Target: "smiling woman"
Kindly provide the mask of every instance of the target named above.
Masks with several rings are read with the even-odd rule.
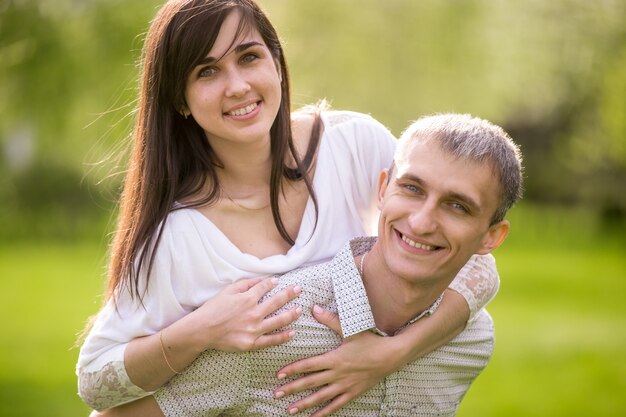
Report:
[[[332,111],[319,104],[291,114],[289,77],[282,46],[266,16],[252,0],[170,0],[160,9],[148,32],[142,58],[142,77],[131,160],[122,195],[118,228],[112,246],[107,297],[83,345],[77,366],[81,396],[91,407],[101,410],[146,397],[143,401],[102,413],[116,413],[146,404],[156,406],[151,395],[207,350],[247,351],[285,343],[298,335],[282,328],[297,319],[303,311],[296,307],[272,314],[301,293],[298,285],[289,286],[259,304],[259,300],[277,284],[276,278],[265,277],[331,259],[350,238],[371,233],[372,218],[376,215],[376,186],[379,172],[390,165],[396,141],[389,131],[369,116],[357,113]],[[446,342],[464,327],[470,314],[489,301],[498,288],[498,280],[493,257],[473,261],[458,279],[456,288],[468,299],[449,289],[439,309],[428,321],[416,322],[395,338],[382,338],[366,332],[354,336],[348,345],[275,371],[290,376],[311,366],[326,372],[307,375],[283,389],[286,394],[309,388],[325,387],[292,405],[290,410],[323,406],[317,415],[329,414],[370,388],[388,374]],[[470,279],[481,281],[481,294],[462,289]],[[390,357],[380,357],[380,351],[390,352]],[[347,359],[364,358],[354,365]]]
[[[190,72],[185,89],[186,102],[181,111],[189,111],[194,119],[204,130],[210,145],[223,158],[228,156],[233,146],[244,151],[251,145],[255,151],[261,146],[266,148],[266,154],[258,157],[268,159],[269,153],[266,144],[270,138],[269,131],[275,119],[281,103],[281,71],[278,61],[271,53],[257,29],[253,27],[241,28],[241,13],[235,11],[226,17],[217,38],[207,57]]]

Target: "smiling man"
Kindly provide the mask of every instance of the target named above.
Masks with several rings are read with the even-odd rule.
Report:
[[[509,232],[509,224],[503,215],[521,196],[521,156],[517,147],[502,129],[486,121],[465,115],[438,115],[420,119],[407,129],[401,138],[395,156],[394,166],[380,175],[379,206],[381,213],[379,224],[379,238],[370,251],[369,261],[364,267],[364,280],[378,327],[392,333],[414,316],[416,311],[424,310],[441,294],[472,255],[490,253],[503,242]]]
[[[329,262],[293,271],[281,276],[274,292],[293,284],[302,285],[302,295],[291,303],[302,307],[302,316],[290,326],[297,334],[287,343],[257,351],[240,353],[207,350],[187,369],[150,397],[137,401],[137,415],[157,415],[159,406],[167,416],[257,415],[261,416],[293,414],[308,408],[304,398],[311,393],[306,388],[317,385],[315,378],[324,373],[324,369],[307,369],[315,372],[306,378],[290,380],[294,370],[303,370],[307,358],[278,372],[289,382],[279,388],[275,370],[281,366],[309,356],[323,354],[360,332],[369,331],[385,336],[393,336],[412,323],[433,314],[454,278],[472,256],[490,253],[503,242],[509,231],[509,223],[503,216],[521,196],[522,172],[520,150],[502,129],[484,120],[465,115],[445,114],[422,118],[411,125],[400,138],[392,167],[380,174],[378,202],[381,211],[377,236],[353,239]],[[380,383],[336,412],[337,416],[452,416],[473,381],[486,366],[493,352],[494,334],[492,319],[484,309],[474,311],[465,329],[452,341],[389,375]],[[310,311],[319,305],[337,314],[335,329],[343,338],[316,321]],[[471,281],[474,274],[470,271],[464,275]],[[391,358],[395,352],[379,352]],[[481,281],[464,283],[469,288]],[[324,316],[317,307],[316,317]],[[322,387],[318,395],[327,395]]]

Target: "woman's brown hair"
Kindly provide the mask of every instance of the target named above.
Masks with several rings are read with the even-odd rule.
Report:
[[[123,185],[117,229],[112,244],[105,302],[122,289],[141,300],[148,281],[140,283],[140,271],[145,267],[149,278],[153,259],[167,215],[176,203],[196,195],[207,186],[210,192],[186,206],[198,206],[215,202],[220,197],[220,186],[215,169],[222,166],[208,142],[204,130],[191,118],[185,118],[178,111],[185,106],[184,90],[187,77],[211,49],[228,14],[237,9],[242,15],[238,31],[256,28],[279,65],[282,78],[281,105],[270,131],[272,160],[270,183],[270,199],[273,218],[279,233],[288,243],[293,244],[294,240],[287,232],[280,216],[278,202],[283,180],[304,181],[317,209],[317,203],[308,174],[320,135],[320,119],[317,113],[310,145],[304,158],[298,156],[292,139],[289,77],[282,46],[275,30],[261,9],[252,0],[171,0],[162,7],[152,22],[144,44],[141,63],[142,69],[132,150],[128,170]],[[289,168],[285,162],[289,152],[296,162],[296,168]]]

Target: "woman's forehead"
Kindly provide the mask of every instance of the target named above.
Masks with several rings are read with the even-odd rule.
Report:
[[[221,26],[217,37],[207,55],[212,58],[218,60],[230,53],[240,45],[254,41],[266,45],[254,22],[251,18],[246,19],[238,10],[234,10],[226,17]]]

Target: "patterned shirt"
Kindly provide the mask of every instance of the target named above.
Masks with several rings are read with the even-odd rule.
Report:
[[[329,262],[293,271],[281,276],[280,283],[268,296],[290,285],[299,284],[303,289],[299,297],[285,306],[282,311],[298,305],[302,307],[302,316],[288,327],[296,329],[296,336],[285,344],[251,352],[225,352],[213,350],[206,351],[183,372],[172,379],[154,395],[165,415],[169,417],[222,416],[284,416],[289,405],[297,399],[309,395],[311,390],[278,399],[273,398],[273,390],[283,383],[276,378],[276,371],[287,364],[306,357],[322,354],[341,345],[341,337],[314,319],[311,314],[312,307],[316,304],[338,313],[345,338],[366,330],[376,330],[373,316],[362,280],[354,263],[354,256],[362,255],[372,247],[376,238],[358,238],[351,241]],[[447,344],[388,376],[376,386],[348,404],[334,414],[338,416],[453,416],[470,385],[487,364],[493,352],[494,334],[492,319],[484,309],[471,319],[463,332]]]

